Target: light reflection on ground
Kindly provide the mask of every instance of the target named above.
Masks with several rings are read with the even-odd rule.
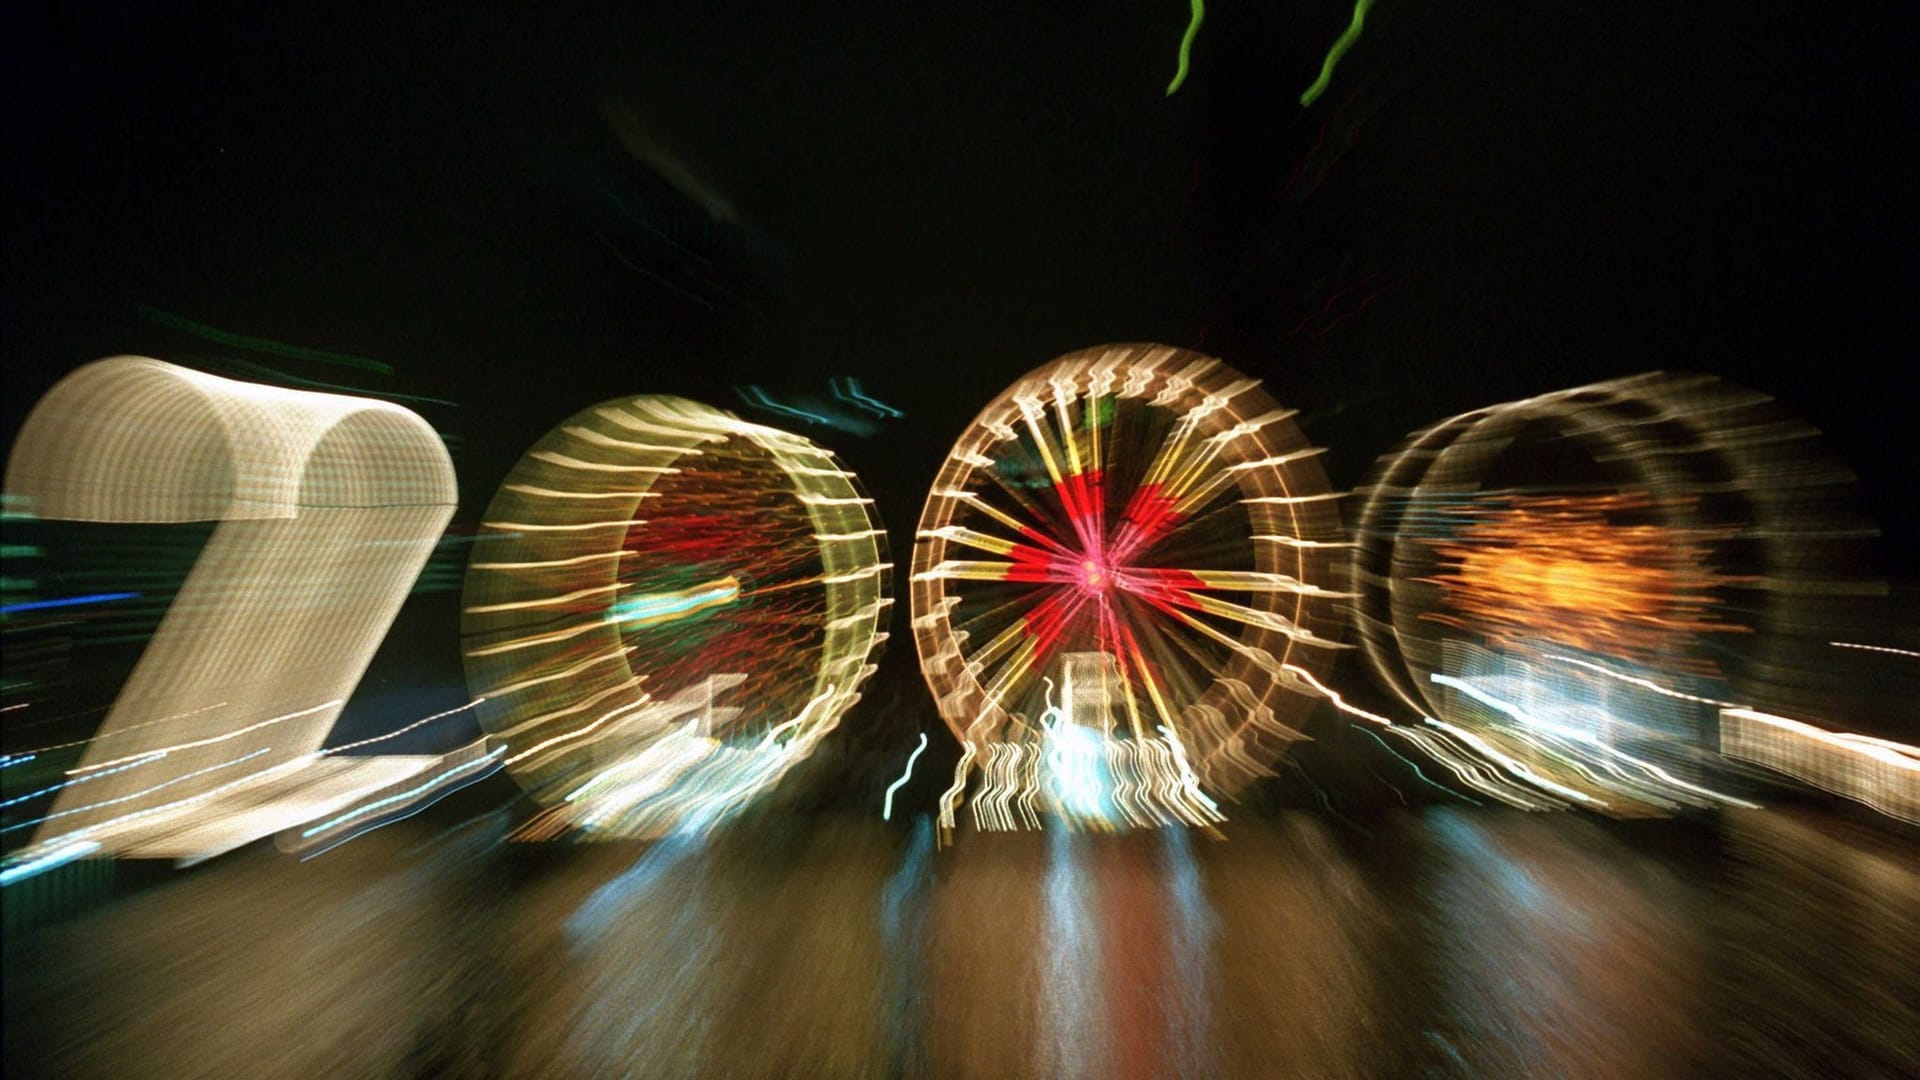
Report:
[[[1574,816],[1434,808],[1339,831],[1309,813],[1229,826],[1227,842],[1187,833],[963,835],[939,852],[925,820],[900,829],[854,818],[776,823],[705,846],[500,847],[487,827],[451,831],[406,822],[303,865],[254,848],[6,942],[6,1054],[9,1075],[664,1076],[1453,1076],[1902,1075],[1920,1066],[1920,866],[1912,842],[1809,811],[1729,811],[1717,823],[1601,823]]]

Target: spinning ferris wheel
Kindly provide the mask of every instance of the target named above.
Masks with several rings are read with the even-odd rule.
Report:
[[[913,628],[924,674],[946,723],[988,775],[1061,767],[1060,743],[1101,747],[1092,756],[1132,760],[1137,781],[1165,768],[1216,793],[1231,793],[1256,776],[1295,739],[1338,647],[1338,594],[1325,586],[1343,533],[1325,473],[1294,419],[1254,379],[1199,353],[1157,345],[1116,345],[1075,352],[1034,370],[994,400],[961,435],[935,481],[918,528],[910,578]]]
[[[570,418],[529,449],[494,498],[468,568],[463,613],[466,670],[486,729],[507,748],[506,767],[545,809],[524,834],[647,837],[706,826],[731,814],[805,757],[858,698],[889,609],[884,538],[854,477],[827,451],[809,441],[682,398],[642,396],[601,403]]]

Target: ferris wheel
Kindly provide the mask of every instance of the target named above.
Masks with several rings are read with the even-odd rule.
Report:
[[[462,594],[465,667],[487,731],[507,748],[506,768],[546,809],[523,830],[528,839],[559,835],[649,837],[710,826],[770,787],[834,728],[872,672],[888,609],[885,538],[856,479],[831,453],[807,440],[682,398],[643,396],[605,402],[570,417],[527,451],[489,505]]]
[[[988,777],[1072,773],[1073,746],[1103,747],[1092,758],[1130,760],[1142,776],[1171,769],[1215,793],[1230,794],[1261,773],[1299,734],[1338,647],[1341,594],[1326,587],[1343,532],[1319,453],[1259,382],[1208,356],[1161,345],[1109,345],[1068,354],[1029,373],[990,403],[958,440],[932,487],[916,533],[911,580],[913,630],[925,678],[949,727]],[[1056,806],[1073,801],[1057,778],[1049,800]]]

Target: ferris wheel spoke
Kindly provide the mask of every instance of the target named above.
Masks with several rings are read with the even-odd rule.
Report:
[[[1082,404],[1081,409],[1083,424],[1088,439],[1090,464],[1089,471],[1095,477],[1103,477],[1105,456],[1101,439],[1101,431],[1106,425],[1099,416],[1102,410],[1100,395],[1096,392]]]
[[[1100,476],[1077,472],[1069,475],[1059,484],[1056,493],[1068,515],[1083,551],[1097,550],[1104,545],[1101,538],[1105,530],[1105,503],[1104,492]]]
[[[1120,636],[1119,646],[1124,650],[1135,671],[1160,724],[1171,730],[1175,727],[1175,718],[1161,686],[1145,656],[1138,639],[1130,625],[1117,620]],[[1146,738],[1137,715],[1134,721],[1136,738]]]
[[[1184,537],[1217,532],[1226,522],[1233,522],[1236,515],[1244,512],[1241,501],[1236,492],[1218,492],[1212,504],[1200,505],[1194,512],[1184,513],[1176,510],[1159,522],[1152,533],[1139,533],[1132,537],[1124,547],[1117,543],[1110,547],[1110,560],[1129,564],[1142,561],[1152,552],[1174,546]]]
[[[1051,384],[1053,392],[1051,398],[1056,426],[1060,434],[1060,442],[1068,475],[1079,474],[1088,470],[1081,456],[1075,426],[1069,414],[1069,404],[1077,404],[1078,398],[1072,391],[1071,381],[1056,381]]]
[[[1220,674],[1222,656],[1203,650],[1201,639],[1187,632],[1179,620],[1151,616],[1134,622],[1135,639],[1141,652],[1154,662],[1160,684],[1169,701],[1191,703],[1199,699]]]
[[[1231,482],[1230,475],[1223,470],[1213,468],[1224,446],[1218,437],[1205,439],[1196,450],[1186,455],[1162,486],[1166,495],[1173,500],[1176,509],[1185,508],[1195,501],[1203,491],[1218,490]]]
[[[1130,568],[1116,572],[1116,580],[1123,589],[1144,594],[1171,591],[1186,593],[1215,591],[1285,594],[1345,599],[1352,594],[1321,588],[1288,575],[1262,571],[1187,569],[1153,567],[1149,568]]]
[[[1014,399],[1023,423],[1030,437],[1051,482],[1057,487],[1063,479],[1062,457],[1046,423],[1044,405],[1036,397],[1021,395]]]
[[[1056,416],[1070,469],[1061,484],[1059,494],[1076,520],[1084,546],[1092,547],[1106,532],[1106,514],[1103,460],[1099,438],[1098,407],[1096,402],[1083,402],[1064,393],[1062,384],[1056,382],[1054,400]],[[1084,424],[1088,453],[1083,457],[1078,449],[1082,436],[1069,413],[1069,403],[1078,405]]]
[[[1190,635],[1173,632],[1173,625],[1156,622],[1149,625],[1169,644],[1171,654],[1183,657],[1189,662],[1187,666],[1191,669],[1188,674],[1195,687],[1203,687],[1221,673],[1227,653],[1203,651],[1199,640]]]
[[[1199,418],[1190,409],[1177,414],[1173,424],[1158,447],[1143,477],[1142,486],[1166,487],[1184,460],[1191,443],[1200,430]]]
[[[998,582],[1023,580],[1012,576],[1020,567],[1019,563],[994,560],[950,560],[943,561],[930,569],[915,575],[915,580],[964,580]]]
[[[1176,489],[1177,499],[1174,508],[1182,524],[1188,524],[1216,505],[1237,505],[1237,499],[1220,503],[1221,495],[1238,494],[1238,476],[1225,470],[1216,470],[1203,480],[1184,489]]]
[[[1135,692],[1135,682],[1148,677],[1144,670],[1137,667],[1133,660],[1121,646],[1124,639],[1119,623],[1118,605],[1104,605],[1099,612],[1101,622],[1100,637],[1104,652],[1114,659],[1116,677],[1126,709],[1129,726],[1136,739],[1143,737],[1143,726],[1139,696]]]
[[[1344,648],[1341,643],[1323,637],[1298,625],[1295,621],[1277,613],[1237,604],[1211,596],[1189,593],[1199,611],[1246,625],[1279,633],[1298,643],[1332,649]]]
[[[1180,525],[1180,517],[1173,500],[1156,484],[1143,484],[1132,492],[1121,517],[1121,522],[1108,549],[1114,560],[1124,562],[1151,548]]]
[[[1261,430],[1270,425],[1289,420],[1296,414],[1296,410],[1274,408],[1252,417],[1243,418],[1228,403],[1256,384],[1252,379],[1228,388],[1219,395],[1211,398],[1189,416],[1224,411],[1234,418],[1232,424],[1207,436],[1202,442],[1198,451],[1184,459],[1166,482],[1167,489],[1177,495],[1183,495],[1195,485],[1210,477],[1233,474],[1230,467],[1220,468],[1215,465],[1229,446],[1242,439],[1259,437]]]
[[[1310,447],[1216,468],[1212,466],[1231,439],[1218,436],[1209,440],[1208,451],[1193,460],[1182,474],[1166,486],[1166,493],[1173,498],[1175,511],[1183,521],[1190,521],[1199,516],[1202,508],[1214,502],[1221,494],[1237,488],[1249,474],[1259,470],[1278,474],[1282,480],[1280,487],[1282,494],[1286,491],[1283,470],[1298,462],[1322,454],[1324,448]],[[1267,424],[1290,417],[1291,411],[1279,410],[1237,426],[1233,431],[1243,437],[1254,433]]]
[[[1159,671],[1161,683],[1169,682],[1165,674],[1169,670],[1168,659],[1170,654],[1165,641],[1164,627],[1168,620],[1149,604],[1141,604],[1136,597],[1113,605],[1116,623],[1122,625],[1117,640],[1137,654],[1132,658],[1145,671]]]
[[[1070,520],[1063,507],[1057,512],[1050,510],[1034,497],[1033,491],[1046,490],[1057,496],[1050,485],[1044,488],[1032,488],[1015,478],[1004,475],[999,469],[984,470],[994,484],[1027,517],[1025,521],[990,502],[976,493],[969,493],[968,505],[985,513],[1030,539],[1044,538],[1057,544],[1054,538]]]
[[[1022,635],[1017,646],[989,676],[981,680],[985,700],[1012,716],[1024,716],[1018,707],[1027,700],[1038,673],[1044,670],[1050,645],[1029,632]]]
[[[962,491],[949,493],[953,499],[972,509],[980,512],[1020,536],[1023,540],[1048,549],[1061,555],[1072,556],[1074,551],[1046,532],[1021,520],[1010,513],[981,498],[975,493]],[[942,538],[942,530],[922,530],[921,537]]]
[[[1239,507],[1239,499],[1222,499],[1223,495],[1237,494],[1238,477],[1224,469],[1209,468],[1219,455],[1219,446],[1211,440],[1196,454],[1188,454],[1191,436],[1179,425],[1162,446],[1163,456],[1170,447],[1177,447],[1169,457],[1162,457],[1130,496],[1122,516],[1122,524],[1111,547],[1120,561],[1133,558],[1178,532],[1185,530],[1222,509]]]
[[[1028,635],[1023,619],[1017,617],[981,646],[972,652],[963,652],[963,658],[968,666],[985,670],[1022,643]]]
[[[1021,541],[1011,540],[960,525],[949,525],[936,529],[920,531],[918,539],[937,539],[981,551],[1002,555],[1009,555],[1024,546],[1032,546]]]
[[[1175,499],[1168,493],[1167,482],[1195,429],[1194,424],[1183,418],[1175,423],[1156,449],[1155,456],[1138,484],[1133,488],[1122,511],[1112,548],[1120,552],[1133,552],[1149,546],[1174,523]]]
[[[1032,398],[1017,399],[1023,420],[1051,481],[1054,495],[1067,517],[1067,522],[1083,551],[1098,547],[1103,529],[1097,477],[1089,477],[1080,457],[1071,424],[1056,393],[1055,404],[1060,423],[1061,438],[1056,439],[1042,402]]]

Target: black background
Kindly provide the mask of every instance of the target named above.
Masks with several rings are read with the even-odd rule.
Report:
[[[234,332],[391,362],[391,377],[254,356],[294,376],[447,401],[414,406],[452,439],[463,496],[454,529],[471,528],[510,465],[544,431],[587,404],[635,392],[681,394],[777,423],[744,407],[735,387],[824,396],[829,377],[848,374],[907,415],[864,437],[798,425],[857,470],[878,502],[903,568],[925,489],[954,437],[1012,378],[1061,352],[1109,341],[1154,340],[1207,350],[1263,380],[1302,417],[1343,489],[1406,432],[1463,409],[1642,370],[1718,373],[1775,396],[1814,423],[1857,472],[1894,578],[1914,576],[1913,324],[1915,28],[1912,5],[1379,4],[1317,103],[1298,103],[1352,12],[1343,3],[1210,3],[1185,86],[1168,97],[1186,3],[1102,3],[458,5],[397,11],[317,5],[8,5],[3,19],[7,188],[0,339],[6,441],[52,381],[95,357],[130,352],[190,363],[223,350],[141,316],[142,304]],[[459,702],[458,598],[431,594],[410,601],[348,718],[410,684],[434,688],[407,707]],[[932,715],[915,672],[902,599],[883,676],[850,723],[893,761]],[[622,147],[609,116],[628,116],[658,150],[651,165]]]

